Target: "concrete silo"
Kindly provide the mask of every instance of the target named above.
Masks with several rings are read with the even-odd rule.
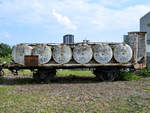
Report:
[[[146,49],[147,53],[147,63],[150,68],[150,12],[148,13],[141,18],[140,21],[140,31],[143,32],[147,32],[147,51]]]

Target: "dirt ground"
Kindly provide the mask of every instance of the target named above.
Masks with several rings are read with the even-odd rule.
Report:
[[[135,81],[126,81],[104,82],[100,82],[93,77],[57,77],[55,80],[48,84],[41,83],[39,84],[35,83],[32,77],[19,77],[5,76],[0,79],[0,113],[10,113],[8,112],[15,113],[71,113],[133,113],[150,113],[150,78],[143,78],[139,80]]]

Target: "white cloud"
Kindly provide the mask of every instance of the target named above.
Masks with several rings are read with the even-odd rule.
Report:
[[[13,24],[11,23],[19,23],[19,25],[24,26],[24,24],[30,28],[34,27],[45,28],[43,31],[49,29],[51,30],[56,29],[59,31],[52,35],[56,36],[58,36],[58,33],[62,33],[71,32],[84,36],[92,37],[92,40],[98,39],[99,41],[99,35],[104,35],[102,40],[106,38],[113,37],[112,35],[119,36],[131,30],[138,30],[139,22],[139,18],[146,14],[146,13],[150,11],[150,7],[149,6],[150,4],[142,5],[131,5],[133,6],[126,4],[126,5],[122,7],[126,2],[130,2],[130,0],[108,0],[110,1],[102,0],[97,0],[97,2],[93,2],[93,0],[6,0],[0,4],[0,18],[4,18],[0,22],[4,23],[6,19],[7,21],[7,26],[10,22],[12,26]],[[111,31],[115,32],[113,34],[109,33],[106,32]],[[66,26],[63,28],[68,28],[66,29],[62,29],[62,26]],[[113,8],[108,7],[108,6],[112,6]],[[88,1],[92,1],[92,3],[90,2]]]
[[[111,27],[113,29],[130,29],[137,28],[137,27],[139,24],[139,19],[150,10],[150,7],[142,5],[135,5],[137,6],[128,7],[121,10],[116,10],[104,8],[98,8],[96,13],[95,13],[96,15],[91,22],[93,24],[100,27],[100,26],[104,28],[102,29],[109,29]]]
[[[28,24],[40,24],[47,25],[53,23],[52,21],[56,21],[53,18],[54,15],[55,17],[60,24],[65,26],[70,29],[75,30],[78,26],[78,28],[81,27],[86,24],[86,26],[95,25],[101,28],[101,30],[104,29],[108,28],[108,26],[110,26],[116,28],[116,24],[119,28],[125,27],[128,28],[128,26],[135,26],[137,23],[140,17],[150,10],[149,6],[143,5],[139,5],[127,7],[123,9],[116,9],[106,8],[105,6],[109,5],[116,6],[115,4],[119,4],[124,3],[130,1],[128,0],[119,0],[121,1],[115,0],[111,0],[107,1],[105,0],[101,0],[96,3],[90,3],[86,1],[88,0],[77,0],[73,1],[67,0],[54,0],[56,1],[50,0],[16,0],[10,1],[12,0],[7,0],[1,3],[0,12],[0,17],[4,17],[10,19],[10,21],[14,21],[19,23]],[[68,16],[63,16],[66,15]]]
[[[67,27],[68,28],[75,30],[76,28],[76,26],[72,24],[71,20],[66,16],[64,16],[57,12],[56,11],[54,8],[52,12],[53,16],[55,16],[58,22],[63,25]]]

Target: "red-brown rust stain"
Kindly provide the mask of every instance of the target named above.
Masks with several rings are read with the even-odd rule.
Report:
[[[136,34],[140,35],[144,35],[148,32],[127,32],[130,34]]]
[[[61,55],[64,59],[64,44],[61,44]]]
[[[137,50],[136,45],[136,37],[134,37],[134,63],[138,62],[136,60],[136,53],[137,55],[136,50]]]
[[[25,56],[24,58],[25,66],[38,66],[38,56]]]
[[[64,46],[64,43],[59,44],[62,46]]]
[[[146,68],[146,64],[135,64],[134,67],[136,69],[142,69]]]
[[[84,46],[84,42],[82,42],[82,46]]]

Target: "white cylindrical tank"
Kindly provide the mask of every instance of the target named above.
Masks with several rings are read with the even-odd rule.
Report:
[[[107,44],[101,43],[100,44],[96,44],[94,47],[94,58],[98,63],[103,64],[109,63],[111,61],[113,54],[111,47]]]
[[[31,55],[32,51],[32,47],[29,46],[25,44],[19,44],[21,45],[17,45],[13,47],[12,52],[12,58],[15,63],[19,64],[24,65],[24,57],[30,55]]]
[[[116,45],[116,47],[114,49],[114,57],[117,62],[121,63],[125,63],[129,62],[132,58],[133,54],[132,55],[132,50],[130,46],[126,44],[118,44],[120,45]]]
[[[52,54],[51,49],[51,47],[43,44],[39,44],[41,45],[37,45],[33,48],[32,53],[32,55],[38,56],[38,64],[44,64],[48,63],[51,59]]]
[[[90,62],[90,61],[92,58],[93,54],[92,50],[90,46],[86,44],[80,44],[76,46],[75,47],[73,50],[73,57],[76,62],[80,64],[84,64]]]
[[[69,62],[71,60],[72,56],[72,52],[70,47],[66,45],[58,45],[54,47],[53,52],[53,58],[55,61],[56,62],[60,64],[64,64]]]

